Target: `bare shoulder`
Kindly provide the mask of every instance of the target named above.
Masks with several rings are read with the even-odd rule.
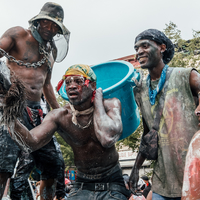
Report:
[[[194,69],[193,69],[190,74],[190,78],[189,81],[191,89],[194,95],[195,93],[196,97],[197,95],[200,90],[200,74]]]
[[[198,143],[199,146],[200,144],[200,130],[198,131],[194,134],[190,143],[190,145],[193,145],[194,143]],[[199,148],[198,147],[198,149],[199,149]]]
[[[24,28],[20,26],[17,26],[13,27],[9,29],[4,33],[2,37],[9,36],[13,38],[21,37],[25,37],[24,36],[29,34],[29,30],[28,29],[24,29]]]
[[[56,109],[54,109],[48,113],[45,117],[45,120],[52,120],[58,122],[59,120],[60,119],[64,116],[68,114],[68,109],[66,107],[68,106],[64,106]]]

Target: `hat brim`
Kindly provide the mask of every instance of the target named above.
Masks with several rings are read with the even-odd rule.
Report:
[[[71,33],[70,32],[66,27],[65,27],[63,23],[60,22],[54,18],[51,17],[46,15],[40,14],[38,14],[38,15],[34,17],[28,21],[30,25],[32,25],[34,21],[42,19],[47,19],[54,22],[55,23],[60,27],[62,32],[60,34],[66,35]]]

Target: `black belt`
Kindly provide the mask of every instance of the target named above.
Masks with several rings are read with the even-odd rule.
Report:
[[[89,183],[77,182],[73,184],[73,187],[78,188],[80,188],[84,190],[99,191],[116,191],[120,192],[125,195],[125,196],[130,197],[131,193],[131,191],[126,189],[125,186],[124,184],[124,186],[120,185],[117,183]]]

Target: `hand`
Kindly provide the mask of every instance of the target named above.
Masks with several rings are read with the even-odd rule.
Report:
[[[8,91],[10,89],[11,85],[10,75],[10,71],[6,64],[4,62],[0,61],[0,83],[4,90]]]
[[[101,101],[102,103],[103,96],[103,92],[102,88],[97,88],[99,89],[96,89],[95,97],[93,103],[94,101],[94,105],[97,105],[97,102]]]
[[[132,193],[135,194],[136,194],[137,190],[137,185],[139,178],[139,170],[133,168],[133,169],[130,176],[129,181],[129,187]]]
[[[103,96],[103,92],[102,88],[98,88],[97,90],[96,88],[96,95],[94,95],[98,98],[102,98]]]

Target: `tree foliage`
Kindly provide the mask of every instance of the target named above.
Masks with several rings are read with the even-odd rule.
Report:
[[[173,59],[170,61],[169,66],[174,67],[189,67],[198,68],[200,56],[200,31],[191,30],[193,31],[193,38],[189,40],[183,40],[181,37],[181,32],[178,28],[177,25],[172,22],[168,23],[170,24],[166,24],[166,29],[165,27],[164,32],[169,39],[171,39],[174,44],[175,48],[175,53]]]

